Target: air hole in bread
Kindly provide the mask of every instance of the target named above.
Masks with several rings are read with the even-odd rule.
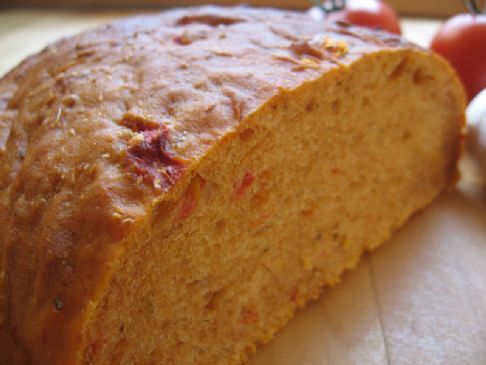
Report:
[[[411,138],[412,135],[410,130],[406,129],[407,130],[404,130],[402,134],[402,138],[403,140],[407,140]]]
[[[249,141],[251,139],[255,132],[254,129],[250,128],[246,129],[239,135],[239,136],[242,141],[245,142]]]
[[[218,232],[219,231],[223,231],[226,225],[226,221],[224,219],[220,219],[222,220],[217,221],[215,225],[215,226]]]
[[[215,310],[218,308],[220,299],[224,294],[224,289],[218,289],[220,290],[212,291],[210,292],[205,295],[207,302],[205,306],[206,311],[207,310]]]
[[[407,63],[407,59],[406,57],[401,60],[391,73],[388,78],[391,82],[392,81],[399,78],[404,72],[406,69]]]
[[[305,109],[307,112],[311,112],[317,108],[318,106],[318,104],[314,98],[312,98],[307,104]]]
[[[430,81],[434,81],[434,77],[425,73],[422,69],[419,68],[415,70],[412,76],[412,79],[415,84],[420,85]]]
[[[196,174],[192,179],[182,199],[179,218],[182,220],[187,219],[196,209],[200,199],[201,190],[205,187],[207,181],[198,174]]]
[[[341,109],[341,100],[339,99],[337,99],[333,101],[331,105],[331,110],[332,108],[333,113],[338,114],[340,114],[339,113]]]

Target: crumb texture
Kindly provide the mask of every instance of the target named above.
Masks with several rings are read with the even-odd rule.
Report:
[[[239,364],[288,321],[296,309],[317,296],[322,285],[335,283],[344,269],[353,267],[363,250],[375,248],[411,215],[454,181],[464,106],[463,90],[452,71],[441,59],[389,34],[339,24],[316,22],[302,13],[242,7],[227,8],[207,7],[168,10],[159,14],[129,18],[60,41],[24,61],[0,80],[0,364],[37,365],[172,364]]]

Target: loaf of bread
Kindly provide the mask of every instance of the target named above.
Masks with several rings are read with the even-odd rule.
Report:
[[[300,13],[266,9],[202,7],[167,11],[162,14],[134,17],[60,41],[29,58],[0,80],[0,361],[2,365],[139,365],[242,364],[260,343],[268,342],[299,308],[319,294],[322,286],[336,284],[342,271],[354,267],[362,253],[381,244],[414,213],[455,182],[464,115],[464,95],[458,79],[445,61],[388,33],[315,21]]]

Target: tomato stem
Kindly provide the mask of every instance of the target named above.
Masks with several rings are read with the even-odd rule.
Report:
[[[486,12],[486,3],[485,5],[485,9],[481,10],[477,2],[477,0],[462,0],[463,3],[467,10],[471,13],[477,14],[481,14]]]
[[[324,14],[328,14],[334,12],[339,11],[344,9],[346,5],[346,0],[324,0],[326,1],[318,0],[310,0],[311,3],[319,8]]]

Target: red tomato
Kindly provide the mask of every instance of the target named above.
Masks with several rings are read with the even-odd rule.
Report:
[[[451,18],[442,25],[432,41],[431,48],[432,49],[446,58],[456,70],[464,84],[470,100],[484,88],[486,88],[486,15],[482,14],[461,14]]]
[[[326,20],[339,21],[343,21],[355,25],[371,28],[378,28],[396,34],[401,34],[400,26],[397,14],[392,7],[382,1],[376,0],[347,0],[346,2],[345,9],[327,14]]]

